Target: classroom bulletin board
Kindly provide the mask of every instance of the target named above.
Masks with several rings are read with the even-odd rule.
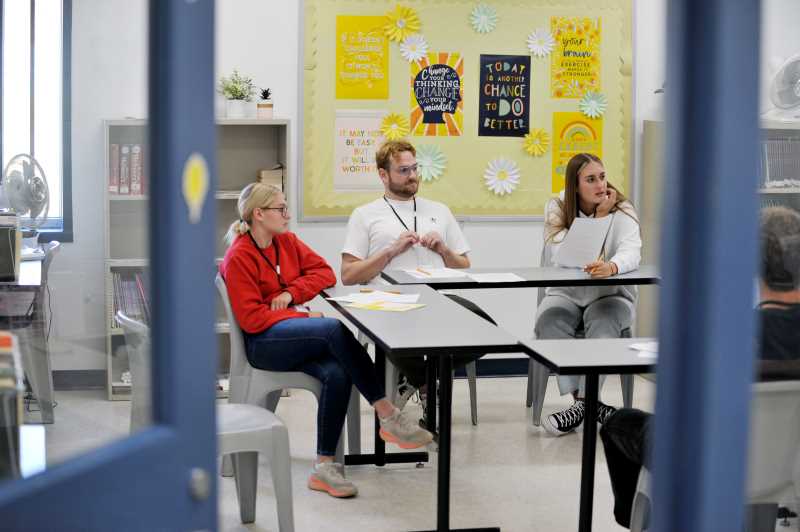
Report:
[[[348,216],[354,208],[380,196],[383,189],[374,161],[375,150],[387,138],[404,138],[416,146],[421,196],[446,203],[457,216],[511,218],[542,216],[546,201],[563,189],[563,174],[568,159],[577,152],[593,152],[603,159],[609,181],[628,192],[630,183],[629,157],[632,117],[632,8],[630,0],[488,0],[484,2],[461,0],[407,0],[399,2],[378,0],[305,0],[302,166],[302,219],[319,219]]]

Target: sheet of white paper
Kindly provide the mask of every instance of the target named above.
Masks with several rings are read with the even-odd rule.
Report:
[[[421,267],[414,269],[404,269],[403,271],[416,278],[421,279],[450,278],[460,278],[468,276],[466,272],[449,268],[437,268]]]
[[[521,282],[525,280],[523,278],[513,273],[469,273],[468,276],[475,281],[479,283],[488,283]]]
[[[582,268],[586,265],[597,260],[600,255],[604,241],[608,231],[612,216],[606,216],[600,219],[575,217],[572,225],[556,251],[553,260],[555,264],[565,267]]]
[[[654,358],[658,356],[658,344],[657,340],[652,342],[644,342],[631,344],[629,347],[630,349],[637,350],[640,357],[647,358]]]
[[[376,290],[369,292],[356,292],[348,295],[335,297],[326,299],[330,300],[349,303],[368,304],[378,302],[377,301],[404,304],[413,304],[417,302],[419,298],[419,294],[398,294]]]

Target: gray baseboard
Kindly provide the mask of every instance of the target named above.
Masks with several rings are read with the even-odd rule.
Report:
[[[96,370],[52,370],[54,390],[59,391],[81,390],[94,389],[105,389],[106,385],[106,371],[100,369]]]

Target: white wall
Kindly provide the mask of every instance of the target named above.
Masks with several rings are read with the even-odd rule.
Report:
[[[52,267],[53,306],[55,315],[52,348],[54,369],[105,368],[105,339],[103,268],[103,189],[105,182],[102,119],[130,116],[143,117],[146,109],[146,2],[142,0],[82,0],[73,4],[73,177],[75,242],[67,245]],[[289,117],[296,126],[301,90],[299,83],[299,4],[297,0],[217,0],[217,75],[228,74],[234,67],[254,77],[256,84],[273,88],[276,116]],[[655,118],[661,97],[652,93],[664,82],[666,0],[635,0],[635,109],[634,182],[639,178],[641,120]],[[473,249],[471,257],[475,267],[537,265],[541,244],[541,223],[467,223],[464,229]],[[765,0],[764,56],[788,56],[800,50],[800,35],[794,22],[800,18],[800,2],[793,0]],[[536,295],[532,289],[496,292],[469,292],[471,296],[514,333],[527,336],[532,328]],[[337,268],[344,229],[341,223],[294,223],[294,229]],[[300,133],[294,126],[293,162]],[[297,198],[294,175],[289,187],[290,196]]]

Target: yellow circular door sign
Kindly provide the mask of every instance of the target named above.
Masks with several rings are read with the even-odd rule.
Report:
[[[194,224],[199,222],[202,215],[202,211],[209,189],[209,176],[208,167],[204,158],[200,153],[194,152],[188,158],[184,166],[182,181],[182,188],[183,196],[188,208],[189,221]]]

